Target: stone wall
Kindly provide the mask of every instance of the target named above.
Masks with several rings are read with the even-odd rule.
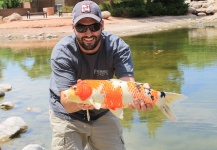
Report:
[[[39,5],[38,12],[42,12],[43,10],[43,8],[48,7],[54,7],[55,9],[55,0],[39,0]]]
[[[25,16],[27,11],[29,11],[31,10],[27,8],[23,9],[25,8],[15,8],[11,9],[0,9],[0,16],[5,17],[6,17],[14,13],[17,13],[21,15],[21,16]]]
[[[202,0],[198,1],[187,1],[185,2],[189,4],[189,7],[188,12],[199,16],[213,15],[213,14],[217,13],[217,1],[211,0],[213,1],[209,0],[200,1]]]

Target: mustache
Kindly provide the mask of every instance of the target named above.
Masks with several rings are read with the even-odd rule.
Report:
[[[86,36],[82,37],[82,39],[87,38],[95,38],[96,39],[98,37],[91,35],[93,36]]]

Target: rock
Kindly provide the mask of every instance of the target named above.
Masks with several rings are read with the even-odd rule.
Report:
[[[37,144],[30,144],[26,146],[21,150],[47,150],[45,148]]]
[[[111,17],[111,13],[108,11],[103,11],[101,12],[102,14],[102,18],[105,19],[109,19],[107,18]]]
[[[196,15],[200,16],[206,16],[206,13],[202,12],[201,12]]]
[[[195,14],[197,13],[197,10],[193,7],[189,7],[188,9],[188,13]]]
[[[2,102],[4,103],[0,104],[0,108],[3,109],[9,110],[10,109],[14,108],[14,103],[10,102]]]
[[[30,38],[28,34],[27,36],[26,34],[22,37],[25,39],[29,39]]]
[[[40,36],[44,36],[45,33],[43,32],[41,32],[37,35]]]
[[[52,38],[57,38],[59,36],[57,35],[52,35]]]
[[[22,16],[17,13],[14,13],[9,16],[4,18],[3,17],[3,21],[8,22],[17,21],[18,20],[22,20]]]
[[[41,108],[37,107],[30,107],[26,108],[27,111],[37,113],[41,113],[42,112]]]
[[[40,40],[44,40],[45,39],[44,36],[38,36],[38,38],[36,39]]]
[[[51,34],[47,34],[45,37],[50,39],[51,37],[52,39],[52,35]]]
[[[11,117],[7,119],[1,123],[0,124],[0,142],[3,142],[8,140],[12,138],[13,138],[14,135],[18,135],[17,134],[26,132],[26,131],[28,128],[27,124],[24,122],[22,118],[16,116],[12,116],[14,117]]]
[[[213,1],[214,2],[206,1],[193,1],[189,3],[189,5],[188,12],[194,14],[198,15],[199,16],[214,15],[217,11],[217,2]],[[196,8],[196,14],[195,12],[194,8],[195,10]]]
[[[4,91],[0,90],[0,97],[4,97],[5,95]]]
[[[7,34],[6,36],[5,34],[5,38],[10,39],[12,38],[11,34]]]
[[[0,90],[5,91],[3,92],[10,91],[12,88],[13,87],[9,84],[0,84]]]
[[[203,6],[199,3],[195,3],[191,6],[197,9],[201,8]]]

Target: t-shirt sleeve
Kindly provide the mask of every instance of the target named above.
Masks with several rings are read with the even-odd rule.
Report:
[[[68,89],[71,86],[76,83],[76,72],[72,64],[73,64],[72,61],[73,57],[69,55],[71,54],[67,52],[64,48],[59,49],[61,50],[57,50],[53,52],[51,59],[52,77],[53,82],[58,90],[61,91]]]
[[[133,71],[134,71],[132,59],[131,52],[129,46],[120,38],[118,38],[114,44],[114,48],[115,48],[113,60],[115,73],[116,77],[119,78],[126,76],[134,76]]]

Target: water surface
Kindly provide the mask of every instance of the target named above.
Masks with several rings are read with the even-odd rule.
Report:
[[[152,88],[160,90],[185,94],[189,99],[174,103],[171,107],[179,120],[175,123],[166,118],[157,107],[145,113],[126,109],[124,113],[124,120],[121,121],[124,131],[124,137],[127,150],[160,150],[184,150],[205,150],[203,149],[215,150],[217,147],[216,138],[217,140],[217,96],[216,92],[217,86],[217,47],[216,43],[217,39],[217,28],[201,28],[197,29],[182,29],[164,32],[127,37],[123,38],[131,47],[135,68],[135,77],[138,82],[148,82]],[[48,107],[50,68],[50,56],[53,45],[41,47],[39,42],[38,48],[29,46],[18,50],[14,48],[0,48],[0,83],[11,83],[14,89],[6,94],[5,98],[0,99],[0,103],[6,101],[10,101],[15,103],[15,108],[11,110],[5,111],[0,109],[0,122],[12,116],[21,116],[30,127],[28,131],[13,139],[5,143],[0,143],[2,150],[16,150],[21,149],[28,144],[36,143],[41,145],[50,150],[51,132],[49,121]]]

